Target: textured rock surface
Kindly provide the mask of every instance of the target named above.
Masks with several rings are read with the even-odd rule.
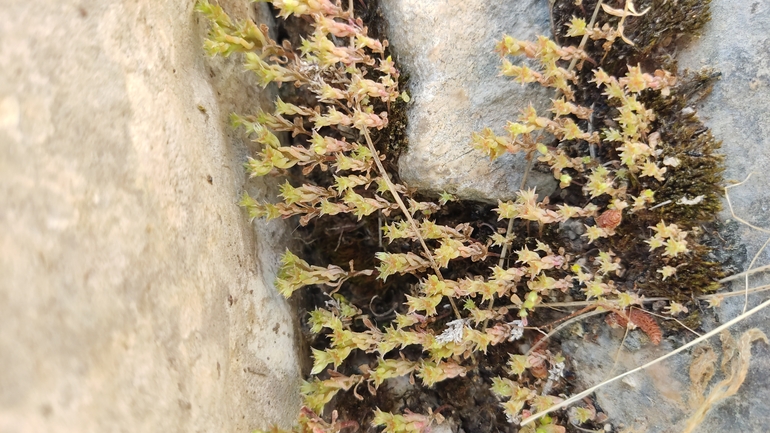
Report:
[[[736,211],[751,223],[767,228],[770,224],[770,195],[767,190],[770,179],[770,114],[767,107],[770,96],[770,35],[758,29],[767,29],[770,25],[770,4],[760,1],[748,1],[735,8],[733,3],[726,0],[712,0],[712,19],[705,27],[703,37],[692,44],[678,56],[681,67],[696,70],[706,67],[721,72],[722,76],[710,95],[697,107],[699,115],[711,129],[715,136],[723,141],[722,151],[726,156],[726,169],[725,176],[727,180],[743,181],[750,172],[755,173],[746,185],[731,189],[730,196]],[[747,227],[743,227],[745,239],[754,247],[753,255],[765,239]],[[724,218],[730,218],[727,208],[723,214]],[[769,254],[764,257],[766,261],[770,260]]]
[[[403,68],[410,76],[410,92],[413,101],[409,109],[408,150],[401,158],[399,168],[402,179],[410,186],[435,193],[447,190],[463,198],[488,201],[511,197],[519,190],[525,165],[524,155],[506,155],[491,163],[486,156],[470,147],[471,134],[488,126],[500,134],[508,120],[514,120],[529,102],[542,109],[548,95],[537,86],[523,86],[499,75],[499,56],[493,52],[496,41],[506,33],[521,39],[533,39],[539,34],[551,34],[547,1],[527,0],[504,2],[471,2],[456,0],[426,2],[422,0],[395,0],[382,3],[383,13],[388,23],[390,43]],[[533,172],[529,184],[542,192],[552,192],[555,184],[551,175]]]
[[[260,226],[256,234],[237,202],[245,180],[242,165],[247,148],[226,122],[231,110],[248,111],[263,99],[237,60],[205,59],[201,48],[206,27],[189,1],[9,1],[0,10],[0,214],[0,422],[0,432],[100,432],[249,431],[272,422],[291,423],[299,406],[299,372],[291,310],[271,286],[283,229],[281,225]],[[244,1],[221,1],[236,17],[252,14]]]
[[[596,401],[600,409],[611,418],[606,422],[622,431],[624,427],[640,432],[670,432],[672,425],[686,417],[688,411],[686,390],[689,382],[687,374],[688,360],[686,356],[681,355],[605,386],[595,393]],[[638,330],[630,333],[622,350],[618,350],[624,334],[621,329],[611,331],[602,321],[596,321],[598,336],[582,339],[571,339],[563,344],[562,348],[572,361],[572,367],[578,376],[578,391],[587,388],[619,374],[637,367],[665,354],[677,346],[666,339],[658,346],[652,346]]]
[[[768,109],[770,98],[770,36],[766,30],[770,27],[770,3],[756,0],[743,2],[737,5],[729,0],[712,0],[712,19],[704,30],[704,36],[679,55],[680,66],[696,70],[702,67],[712,67],[722,73],[722,78],[714,87],[713,91],[697,108],[700,116],[718,138],[724,141],[722,150],[726,157],[725,179],[743,181],[749,173],[754,173],[746,184],[731,189],[729,193],[736,215],[756,226],[770,230],[770,149],[770,113]],[[770,416],[770,347],[757,342],[752,350],[752,362],[745,383],[733,398],[719,405],[705,420],[700,431],[767,431]],[[758,253],[769,235],[739,223],[738,234],[747,248],[749,261]],[[756,326],[770,337],[770,310],[765,310],[736,327],[734,334]],[[741,313],[744,306],[744,298],[730,299],[719,312],[719,322],[728,321]],[[766,274],[751,276],[749,283],[751,287],[770,284],[770,277]],[[767,292],[749,296],[748,308],[752,308],[768,298]],[[766,249],[758,256],[754,267],[770,264],[770,252]],[[744,289],[743,281],[731,283],[731,290]],[[727,220],[733,219],[726,205],[722,217]],[[719,347],[719,341],[713,341],[712,345]]]
[[[770,39],[765,29],[770,28],[770,4],[761,1],[733,2],[726,0],[712,0],[712,19],[704,29],[702,38],[694,41],[678,56],[680,67],[698,70],[704,67],[713,68],[722,73],[722,78],[714,87],[713,92],[696,107],[700,116],[718,139],[723,140],[722,150],[726,157],[726,180],[743,181],[750,172],[755,173],[746,184],[730,190],[730,197],[736,213],[742,218],[759,227],[770,229],[770,200],[767,188],[770,183],[770,115],[767,110],[770,99]],[[631,383],[614,383],[597,392],[597,399],[611,415],[613,424],[624,424],[639,431],[656,432],[682,431],[683,420],[690,416],[688,371],[692,361],[691,352],[686,352],[647,371],[631,376]],[[734,431],[767,432],[770,415],[770,348],[759,341],[753,345],[751,363],[746,380],[736,395],[715,405],[696,432]],[[598,383],[608,378],[621,336],[610,337],[602,334],[596,344],[586,342],[580,347],[570,344],[566,350],[579,365],[582,375],[580,388]],[[704,329],[711,329],[739,315],[744,308],[744,298],[726,299],[717,311],[718,324],[710,311],[705,313]],[[653,359],[664,351],[645,347],[637,352],[623,352],[615,374]],[[737,223],[738,235],[747,248],[749,261],[760,249],[769,235]],[[770,311],[765,310],[733,328],[731,333],[736,336],[754,326],[770,336]],[[750,277],[750,287],[770,284],[770,278],[764,274]],[[767,292],[749,296],[748,308],[754,307],[767,298]],[[770,252],[766,250],[757,258],[756,267],[770,263]],[[741,290],[744,286],[742,280],[729,285],[729,290]],[[721,344],[716,336],[709,341],[718,354]],[[726,220],[734,219],[726,208],[721,217]],[[662,349],[680,345],[665,340]]]

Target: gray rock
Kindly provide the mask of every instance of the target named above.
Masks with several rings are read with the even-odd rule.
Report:
[[[506,155],[493,162],[470,146],[471,134],[488,126],[501,135],[507,120],[515,120],[530,101],[538,110],[546,106],[548,94],[536,85],[523,86],[499,75],[500,57],[493,52],[495,44],[506,33],[521,39],[534,39],[538,35],[550,35],[548,2],[537,0],[527,0],[503,2],[471,2],[456,0],[427,2],[420,0],[395,0],[382,3],[383,13],[389,25],[390,43],[405,71],[410,74],[410,93],[413,101],[409,107],[408,150],[401,157],[399,170],[402,178],[408,185],[430,193],[451,192],[462,198],[486,201],[511,198],[520,189],[525,163],[523,155]],[[554,190],[556,184],[551,174],[532,172],[528,185],[538,187],[542,197]]]
[[[682,419],[688,411],[686,395],[687,383],[687,356],[681,355],[670,360],[600,388],[595,394],[596,401],[600,410],[609,416],[608,422],[621,431],[635,431],[651,433],[672,431],[671,426]],[[576,390],[581,390],[597,384],[613,376],[635,368],[665,354],[675,347],[669,341],[665,341],[659,346],[652,346],[649,342],[639,350],[630,350],[626,347],[619,351],[624,332],[619,329],[612,331],[602,322],[596,328],[599,334],[585,339],[571,339],[562,345],[563,353],[568,356],[571,364],[570,368],[576,372],[578,378]],[[629,338],[636,339],[641,330],[631,331]]]
[[[9,0],[0,11],[0,276],[0,432],[90,432],[249,431],[276,422],[288,427],[299,409],[299,377],[292,309],[272,287],[278,254],[284,247],[282,224],[260,225],[257,234],[237,204],[246,179],[242,167],[246,152],[242,135],[231,130],[227,120],[231,111],[249,111],[266,99],[237,58],[206,60],[202,48],[206,21],[193,11],[194,1],[39,1]],[[219,1],[238,18],[254,13],[243,1]],[[265,185],[249,184],[250,188],[264,191]]]
[[[743,2],[736,9],[734,3],[724,0],[714,0],[711,5],[713,18],[706,26],[700,39],[695,41],[678,56],[680,67],[695,70],[703,68],[712,68],[722,73],[721,81],[717,82],[709,96],[697,107],[699,116],[711,129],[715,136],[723,141],[722,151],[726,156],[726,166],[725,179],[742,182],[750,172],[755,173],[746,185],[730,190],[730,196],[736,211],[745,219],[754,224],[765,227],[770,226],[770,217],[767,212],[770,207],[770,201],[766,187],[770,182],[770,119],[768,108],[770,94],[770,40],[766,32],[756,30],[770,27],[770,6],[766,2],[756,1]],[[756,246],[755,252],[764,240],[757,239],[750,244]],[[726,208],[722,218],[732,218]],[[747,239],[752,229],[744,227]]]
[[[443,423],[431,426],[430,431],[432,433],[464,433],[463,429],[458,427],[452,420],[447,420],[443,422]]]
[[[692,44],[679,55],[680,67],[697,70],[703,67],[713,68],[722,73],[722,79],[716,83],[712,92],[697,108],[699,115],[717,138],[723,140],[722,150],[726,157],[726,180],[743,181],[749,173],[754,173],[746,184],[730,189],[729,195],[736,214],[741,218],[759,227],[770,230],[770,218],[767,211],[770,201],[767,187],[770,183],[770,104],[770,39],[766,30],[770,27],[770,4],[758,0],[735,3],[728,0],[711,0],[712,18],[704,29],[703,37]],[[751,366],[746,380],[736,395],[718,406],[706,417],[700,431],[767,431],[770,414],[770,377],[766,374],[770,367],[770,348],[760,342],[753,346]],[[749,262],[759,251],[769,235],[739,223],[739,234],[748,251]],[[770,336],[770,312],[766,309],[737,326],[732,332],[736,334],[752,327],[757,327]],[[728,299],[718,311],[720,322],[728,321],[743,312],[744,298]],[[768,275],[753,275],[749,283],[751,287],[770,284]],[[749,296],[748,309],[768,298],[766,292]],[[770,251],[764,250],[759,256],[754,267],[770,263]],[[730,290],[742,290],[745,284],[741,281],[730,285]],[[721,218],[728,220],[733,219],[726,205]],[[712,341],[712,346],[719,347],[719,341]]]
[[[594,396],[599,409],[609,417],[608,422],[618,431],[643,431],[647,433],[663,433],[682,430],[698,405],[694,402],[700,397],[706,397],[714,385],[723,379],[718,360],[716,367],[717,373],[704,393],[697,395],[693,393],[689,373],[693,360],[693,350],[688,350],[617,381],[607,384],[595,392]],[[645,364],[677,348],[696,337],[692,334],[684,339],[666,339],[658,346],[652,346],[640,330],[630,331],[622,348],[624,333],[622,329],[611,330],[601,322],[592,327],[598,331],[589,338],[580,339],[570,338],[562,344],[563,353],[568,357],[571,369],[577,373],[576,390],[588,388],[615,376]],[[752,346],[752,358],[746,379],[736,394],[713,405],[703,422],[696,428],[695,432],[722,431],[766,432],[769,408],[767,401],[770,383],[765,373],[770,367],[770,349],[759,341]],[[767,318],[753,318],[729,330],[736,340],[748,329],[754,327],[768,333]],[[724,320],[731,319],[742,312],[743,300],[734,298],[726,301],[719,311]],[[719,337],[715,336],[706,343],[702,343],[697,347],[710,346],[720,358],[722,354]],[[628,347],[628,340],[646,342],[638,349]],[[703,325],[706,330],[712,329],[720,324],[707,319]]]

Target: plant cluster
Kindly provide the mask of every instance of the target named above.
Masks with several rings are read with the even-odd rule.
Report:
[[[644,72],[640,66],[629,66],[621,77],[595,68],[590,83],[599,91],[604,112],[611,114],[606,128],[593,130],[595,109],[580,102],[575,88],[586,62],[595,62],[583,47],[561,46],[543,36],[533,43],[505,36],[496,47],[503,60],[501,73],[523,84],[536,83],[556,92],[548,114],[529,107],[498,136],[490,128],[473,135],[471,145],[493,158],[518,151],[550,168],[561,189],[578,198],[569,204],[539,198],[535,190],[520,190],[514,200],[499,202],[494,211],[503,226],[484,240],[467,221],[452,225],[439,224],[434,216],[453,196],[445,193],[437,202],[414,199],[406,186],[393,182],[371,135],[388,125],[388,106],[409,97],[398,89],[399,71],[386,51],[387,43],[371,37],[352,9],[330,0],[272,0],[279,17],[303,17],[313,29],[297,46],[272,40],[265,25],[232,21],[220,7],[202,0],[197,8],[211,20],[211,33],[205,47],[211,55],[242,53],[246,68],[256,73],[262,87],[272,83],[292,85],[314,96],[313,104],[294,104],[277,99],[274,111],[232,116],[233,124],[244,128],[262,148],[245,166],[252,177],[301,170],[306,180],[299,185],[286,181],[280,188],[280,203],[264,203],[244,194],[241,204],[252,218],[297,218],[302,226],[322,217],[350,214],[356,220],[376,216],[382,220],[383,249],[376,253],[376,269],[356,270],[354,262],[316,266],[287,250],[275,285],[285,297],[306,286],[325,287],[325,303],[309,313],[310,331],[325,340],[313,353],[312,377],[301,386],[305,404],[294,432],[335,432],[359,424],[353,420],[339,422],[328,406],[339,393],[374,394],[391,379],[402,378],[429,388],[445,380],[467,376],[492,347],[506,345],[512,350],[503,375],[490,378],[490,389],[498,397],[508,422],[516,423],[563,400],[565,359],[557,350],[542,348],[517,352],[512,343],[525,341],[538,326],[536,309],[568,295],[591,301],[591,307],[612,311],[618,325],[640,327],[656,345],[662,337],[654,319],[640,309],[644,297],[623,279],[628,265],[611,246],[631,232],[660,266],[648,272],[659,284],[675,279],[694,247],[690,230],[656,218],[656,191],[681,162],[657,129],[657,113],[643,102],[644,98],[669,96],[678,80],[666,70]],[[411,274],[418,282],[388,321],[366,313],[346,296],[346,287],[371,277],[383,281]],[[424,432],[444,418],[439,407],[422,414],[408,411],[393,413],[376,408],[359,419],[390,432]],[[624,10],[604,10],[621,19],[619,26],[591,25],[574,16],[566,35],[602,40],[607,51],[617,37],[624,40],[623,19],[640,15],[629,1]],[[580,249],[560,244],[547,235],[561,226],[577,223],[584,231]],[[481,264],[486,272],[447,279],[448,271],[465,261]],[[537,432],[564,432],[560,419],[545,417],[539,421]],[[578,407],[581,422],[591,422],[597,411]],[[657,221],[628,231],[622,223]],[[367,354],[369,362],[353,366],[354,354]],[[294,145],[283,145],[279,134],[291,135]],[[530,59],[528,65],[510,61],[519,55]],[[682,305],[671,303],[670,313],[684,312]],[[538,237],[520,235],[536,228]]]

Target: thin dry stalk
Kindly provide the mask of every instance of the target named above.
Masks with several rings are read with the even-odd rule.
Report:
[[[527,355],[544,343],[551,337],[565,328],[569,325],[576,322],[598,314],[611,312],[607,310],[595,310],[571,318],[546,334],[527,352]],[[749,289],[748,291],[740,290],[732,292],[720,294],[705,295],[697,297],[698,300],[708,300],[718,298],[723,298],[741,296],[745,293],[753,294],[770,290],[770,285],[764,285]],[[583,307],[596,304],[592,301],[576,301],[574,302],[554,303],[537,305],[537,307]],[[659,315],[645,310],[645,312],[667,320],[672,319],[694,334],[700,337],[701,335],[683,324],[681,321],[672,318]],[[647,298],[640,301],[643,303],[650,303],[660,301],[668,301],[668,298]]]
[[[725,197],[731,214],[735,219],[748,226],[756,230],[766,233],[770,233],[770,230],[759,227],[752,224],[741,218],[735,214],[730,198],[728,190],[746,183],[754,173],[750,172],[744,181],[725,187]],[[743,311],[745,314],[748,304],[748,299],[749,281],[748,283],[749,272],[753,266],[753,265],[761,253],[770,242],[770,236],[764,243],[764,244],[754,256],[744,276],[744,284],[746,292],[744,298],[744,306]]]
[[[587,318],[593,316],[610,312],[610,310],[602,310],[598,309],[596,310],[587,312],[581,315],[569,319],[562,323],[547,334],[536,343],[527,351],[526,356],[528,356],[535,350],[544,343],[551,337],[565,328],[574,323]]]
[[[770,230],[759,227],[752,224],[741,218],[734,213],[732,205],[727,190],[740,186],[747,182],[754,173],[750,172],[744,181],[731,185],[724,187],[726,193],[725,196],[727,202],[732,216],[737,220],[746,225],[756,230],[770,234]]]
[[[751,269],[758,258],[770,242],[770,237],[768,237],[761,247],[754,256],[748,267],[751,271]],[[748,294],[749,284],[748,279],[749,275],[747,272],[744,278],[744,288],[745,286],[744,294],[745,292],[744,299],[744,305],[743,312],[745,312],[747,308],[748,304]]]
[[[763,272],[770,270],[770,265],[765,265],[760,267],[755,268],[736,274],[724,278],[718,281],[721,284],[742,278],[747,275],[751,275],[756,273]]]
[[[395,186],[392,182],[379,157],[379,154],[374,146],[367,128],[362,128],[363,135],[379,171],[387,186],[394,198],[400,209],[410,224],[426,255],[430,262],[432,268],[439,280],[443,281],[444,279],[439,267],[432,253],[428,247],[420,233],[419,227],[401,198]],[[461,319],[462,317],[452,297],[447,297],[449,300],[457,319]]]
[[[609,375],[611,376],[615,370],[619,361],[619,359],[623,349],[623,345],[624,345],[627,338],[630,330],[630,326],[626,326],[623,338],[622,339],[614,357],[613,365],[611,369],[610,370]]]
[[[679,320],[673,317],[663,315],[659,314],[649,311],[639,309],[640,311],[644,311],[644,313],[660,318],[664,320],[673,320],[685,329],[692,333],[698,337],[702,336],[701,335],[701,334],[692,329]]]
[[[727,298],[731,297],[742,296],[746,293],[751,294],[762,292],[770,290],[770,285],[764,285],[751,288],[747,291],[744,288],[736,291],[698,296],[694,299],[706,301],[718,298]],[[564,302],[542,303],[534,306],[537,308],[549,308],[556,309],[561,308],[584,307],[595,304],[595,301],[571,301],[569,302]],[[650,298],[642,298],[639,302],[643,304],[647,304],[662,301],[671,301],[671,298],[661,297],[652,297]],[[757,268],[754,270],[758,270],[761,268]]]

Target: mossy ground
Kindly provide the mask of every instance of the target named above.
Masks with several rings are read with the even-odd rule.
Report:
[[[624,279],[640,294],[650,297],[666,297],[682,302],[691,301],[694,296],[715,290],[719,279],[724,276],[721,266],[710,259],[710,248],[701,241],[702,225],[712,222],[721,208],[723,157],[717,153],[721,144],[695,114],[692,105],[709,92],[719,74],[711,71],[700,71],[679,76],[677,85],[669,96],[662,96],[657,92],[645,91],[640,99],[646,108],[655,110],[657,116],[652,130],[660,132],[663,157],[676,157],[681,163],[676,167],[668,167],[665,181],[629,179],[629,189],[651,188],[655,193],[656,204],[669,202],[655,209],[625,216],[622,224],[617,230],[620,236],[611,238],[607,246],[617,253],[628,267]],[[635,1],[636,11],[649,10],[644,16],[627,18],[624,33],[636,46],[630,46],[617,39],[607,53],[602,46],[603,41],[589,41],[585,49],[597,64],[586,63],[580,71],[577,98],[581,105],[594,107],[593,131],[613,125],[616,112],[611,105],[601,103],[600,91],[589,81],[593,78],[591,70],[600,67],[613,76],[624,76],[629,66],[641,65],[644,70],[665,69],[677,75],[677,66],[673,56],[678,45],[697,35],[710,17],[707,0],[691,0],[676,2],[660,0]],[[666,264],[660,254],[651,254],[644,241],[650,237],[649,227],[662,220],[691,232],[687,239],[693,246],[687,262],[678,268],[676,278],[663,280],[655,271]],[[589,17],[597,2],[587,0],[578,5],[571,1],[556,1],[552,8],[555,36],[562,44],[578,44],[580,39],[566,37],[566,25],[573,16]],[[614,148],[599,149],[599,161],[616,159]],[[600,13],[610,25],[617,25],[619,18]],[[680,203],[682,199],[692,199],[702,197],[698,204],[688,205]],[[607,1],[608,6],[623,9],[624,2]]]

